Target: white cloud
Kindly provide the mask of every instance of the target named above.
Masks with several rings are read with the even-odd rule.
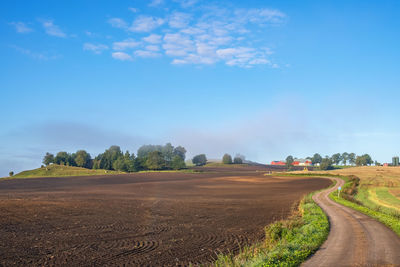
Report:
[[[172,64],[208,64],[223,63],[227,65],[248,68],[258,65],[266,65],[272,68],[279,67],[276,63],[271,61],[270,56],[273,52],[262,43],[268,37],[264,27],[270,25],[278,26],[286,21],[287,15],[278,10],[263,8],[227,8],[214,5],[205,5],[183,11],[166,9],[159,10],[166,14],[157,17],[142,15],[136,17],[130,26],[122,20],[115,18],[109,21],[114,27],[123,28],[131,32],[150,33],[138,41],[128,39],[122,42],[115,42],[113,46],[114,50],[121,51],[130,48],[135,48],[134,55],[140,57],[151,57],[163,55],[171,58]],[[183,7],[193,6],[197,1],[187,0],[173,0]],[[156,6],[162,5],[164,1],[152,1],[149,5]]]
[[[163,23],[164,25],[164,21],[163,19],[149,16],[139,16],[132,24],[130,28],[129,26],[129,31],[136,32],[149,32],[162,25]]]
[[[191,15],[186,13],[178,12],[174,12],[170,17],[168,23],[171,28],[185,28],[189,24],[191,17]]]
[[[149,45],[145,47],[146,50],[156,52],[160,50],[159,46],[155,45]]]
[[[116,50],[122,50],[134,48],[140,45],[140,43],[135,41],[131,38],[130,38],[120,42],[114,42],[113,45],[113,49]]]
[[[143,40],[149,43],[153,44],[157,44],[161,42],[161,37],[163,36],[155,34],[152,34],[148,36],[143,38]]]
[[[139,57],[148,58],[152,58],[161,56],[161,54],[156,52],[144,50],[137,50],[134,52],[135,56]]]
[[[131,12],[136,13],[139,11],[137,8],[130,7],[128,8]]]
[[[150,7],[156,7],[162,5],[164,2],[164,0],[151,0],[149,4]]]
[[[164,36],[164,40],[163,49],[165,49],[165,53],[170,56],[185,56],[190,52],[195,50],[195,46],[193,41],[188,36],[180,34],[181,33],[177,33],[173,34],[167,34]]]
[[[21,22],[12,22],[8,24],[13,25],[18,33],[28,33],[33,31],[33,29],[28,27],[25,23]]]
[[[122,52],[113,52],[112,55],[113,58],[119,60],[123,61],[127,61],[132,60],[132,58],[129,54]]]
[[[198,2],[198,0],[174,0],[174,2],[176,2],[180,4],[183,8],[188,8],[192,6]]]
[[[126,27],[127,29],[127,24],[123,19],[117,18],[112,18],[108,20],[108,23],[111,24],[112,27],[125,29]]]
[[[101,54],[103,51],[108,49],[108,46],[103,44],[99,44],[85,43],[83,47],[84,50],[90,51],[96,54]]]
[[[60,26],[55,25],[52,20],[44,20],[46,21],[42,21],[42,25],[44,28],[46,33],[49,35],[57,37],[65,38],[68,36],[58,27]]]
[[[254,65],[265,64],[270,64],[270,61],[265,58],[266,55],[258,51],[253,48],[243,47],[236,48],[232,48],[220,49],[215,52],[219,57],[225,61],[226,65],[231,66],[250,67]]]

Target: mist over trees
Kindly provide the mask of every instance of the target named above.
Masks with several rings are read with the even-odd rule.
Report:
[[[113,170],[127,172],[134,172],[142,170],[158,170],[171,169],[178,170],[186,167],[185,160],[186,154],[186,150],[183,146],[174,147],[170,142],[165,145],[145,145],[140,147],[137,152],[137,157],[128,151],[123,152],[120,147],[114,145],[110,147],[92,159],[90,154],[83,150],[79,150],[75,153],[70,154],[64,151],[58,152],[54,158],[53,154],[47,152],[43,159],[43,164],[47,165],[52,164],[81,167],[91,169],[98,169]]]
[[[241,157],[237,156],[235,156],[234,160],[233,158],[233,163],[236,164],[243,164],[243,161]]]
[[[225,164],[231,164],[233,163],[231,155],[230,155],[226,153],[226,155],[225,153],[222,159],[222,163]]]
[[[191,162],[197,166],[202,166],[206,164],[207,163],[207,159],[205,154],[200,154],[195,156],[194,156],[192,160],[193,161]]]

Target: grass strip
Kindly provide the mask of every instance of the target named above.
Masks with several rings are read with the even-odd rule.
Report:
[[[332,200],[347,207],[351,208],[369,216],[384,224],[390,228],[397,234],[400,236],[400,218],[396,216],[390,215],[379,211],[379,209],[372,209],[368,207],[343,198],[337,196],[336,192],[332,192],[329,196]],[[350,179],[344,186],[344,189],[348,188],[352,186],[352,183]],[[362,201],[361,204],[363,204]]]
[[[240,253],[236,256],[232,254],[224,255],[219,255],[214,265],[217,266],[298,266],[319,248],[326,239],[329,233],[329,222],[326,215],[318,205],[313,201],[312,196],[315,192],[304,197],[299,204],[297,209],[294,209],[290,218],[286,220],[282,220],[269,225],[265,229],[265,241],[243,248]]]

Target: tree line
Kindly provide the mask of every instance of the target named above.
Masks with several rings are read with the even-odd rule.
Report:
[[[374,162],[369,154],[357,155],[354,153],[349,153],[346,152],[342,153],[336,153],[331,156],[322,157],[319,153],[315,153],[312,157],[305,158],[311,160],[314,165],[319,165],[320,169],[325,170],[333,169],[333,165],[338,165],[343,164],[341,165],[347,166],[347,164],[355,166],[365,166],[374,164],[377,165],[381,165],[376,161]],[[286,163],[289,168],[294,161],[293,155],[286,158]]]
[[[47,152],[43,159],[43,164],[47,165],[52,164],[81,167],[91,169],[100,169],[121,171],[128,172],[134,172],[144,170],[166,170],[171,169],[176,170],[186,168],[185,160],[186,154],[186,149],[181,146],[173,147],[170,142],[165,145],[144,145],[139,148],[137,152],[137,157],[133,152],[132,154],[128,151],[123,152],[119,146],[112,146],[100,154],[93,158],[92,158],[90,154],[84,150],[79,150],[75,153],[68,153],[64,151],[58,152],[55,156],[52,154]]]

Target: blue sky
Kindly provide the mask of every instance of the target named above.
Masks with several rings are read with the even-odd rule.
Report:
[[[225,152],[245,154],[248,159],[263,162],[284,158],[289,154],[302,157],[318,152],[325,155],[341,152],[369,153],[380,162],[390,161],[392,156],[400,154],[399,97],[399,52],[400,5],[399,1],[212,1],[190,0],[120,1],[3,1],[0,13],[0,91],[2,102],[0,109],[0,176],[41,165],[42,156],[47,152],[86,150],[95,156],[113,143],[135,152],[140,145],[149,143],[183,145],[187,148],[189,157],[204,152],[211,158],[220,158]]]

